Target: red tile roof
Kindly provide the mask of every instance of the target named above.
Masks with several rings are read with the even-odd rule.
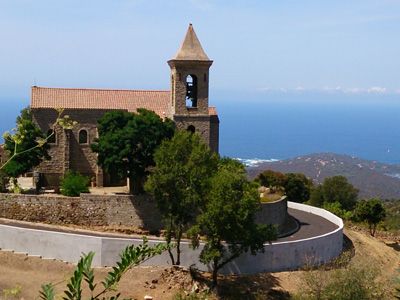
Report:
[[[134,113],[139,108],[145,108],[153,111],[162,117],[172,117],[171,95],[171,91],[132,90],[117,90],[95,89],[54,88],[40,87],[32,86],[31,104],[31,108],[53,108],[76,109],[102,109],[106,110],[115,109],[124,109]],[[217,115],[216,107],[209,107],[209,115]]]
[[[58,88],[32,87],[31,108],[54,108],[77,109],[124,109],[133,112],[140,108],[145,108],[153,111],[162,117],[170,117],[172,112],[171,101],[171,95],[170,91],[127,90],[84,89]]]
[[[209,115],[218,115],[216,108],[217,107],[209,107]]]

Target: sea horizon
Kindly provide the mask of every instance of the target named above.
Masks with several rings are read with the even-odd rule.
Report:
[[[400,95],[348,95],[285,93],[287,94],[266,93],[240,94],[216,93],[211,98],[211,105],[215,105],[219,114],[220,122],[220,155],[239,159],[248,165],[258,164],[263,161],[282,160],[317,153],[332,153],[352,156],[362,159],[376,161],[389,164],[400,164],[400,131],[396,130],[400,112]],[[30,103],[26,100],[21,101],[14,97],[6,98],[0,96],[0,103],[2,107],[0,114],[0,132],[10,131],[15,125],[15,120],[21,110]]]

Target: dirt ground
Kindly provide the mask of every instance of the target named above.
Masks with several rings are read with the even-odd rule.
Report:
[[[0,250],[0,299],[38,299],[41,284],[49,282],[55,283],[58,295],[60,300],[67,281],[73,271],[75,265],[53,260],[48,260]],[[206,288],[203,282],[209,280],[207,275],[199,281],[194,282],[188,271],[179,268],[149,267],[140,266],[128,271],[120,282],[118,289],[121,293],[122,298],[144,299],[144,295],[151,295],[154,300],[163,299],[173,299],[174,295],[180,291],[184,290],[188,292]],[[289,294],[298,291],[301,284],[301,278],[303,271],[268,273],[253,276],[229,276],[220,279],[223,293],[223,299],[289,299]],[[362,262],[374,262],[381,271],[378,280],[389,289],[393,288],[393,278],[400,273],[396,272],[400,266],[400,246],[396,241],[373,238],[363,232],[347,229],[346,234],[352,242],[355,254],[350,263],[355,264]],[[95,271],[97,281],[103,279],[109,269],[100,268]],[[9,295],[13,293],[17,295],[14,297]],[[211,296],[207,299],[216,299]]]

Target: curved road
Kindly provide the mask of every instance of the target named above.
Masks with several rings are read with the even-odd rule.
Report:
[[[319,216],[299,210],[288,208],[288,213],[292,216],[299,222],[300,226],[299,230],[291,235],[285,237],[279,238],[276,242],[293,241],[301,239],[310,238],[328,233],[338,228],[338,226]],[[118,238],[136,238],[141,239],[142,235],[132,235],[113,233],[105,233],[93,231],[76,229],[60,226],[41,224],[27,222],[0,218],[0,224],[18,227],[22,228],[42,230],[69,233],[92,236]],[[161,237],[151,236],[151,239],[155,239],[164,240]]]

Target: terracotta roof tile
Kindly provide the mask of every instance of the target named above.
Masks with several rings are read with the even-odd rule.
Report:
[[[106,110],[117,109],[123,109],[134,113],[138,108],[145,108],[153,111],[162,117],[172,117],[171,95],[170,91],[134,90],[118,90],[96,89],[53,88],[42,87],[32,86],[31,104],[31,108],[53,108],[76,109],[102,109]],[[217,115],[216,107],[209,107],[209,115]]]
[[[218,115],[216,108],[217,107],[209,107],[209,115]]]
[[[153,111],[162,117],[171,117],[172,110],[171,103],[171,95],[170,91],[129,90],[84,89],[58,88],[32,87],[31,108],[54,108],[77,109],[124,109],[133,112],[140,108],[145,108]]]

